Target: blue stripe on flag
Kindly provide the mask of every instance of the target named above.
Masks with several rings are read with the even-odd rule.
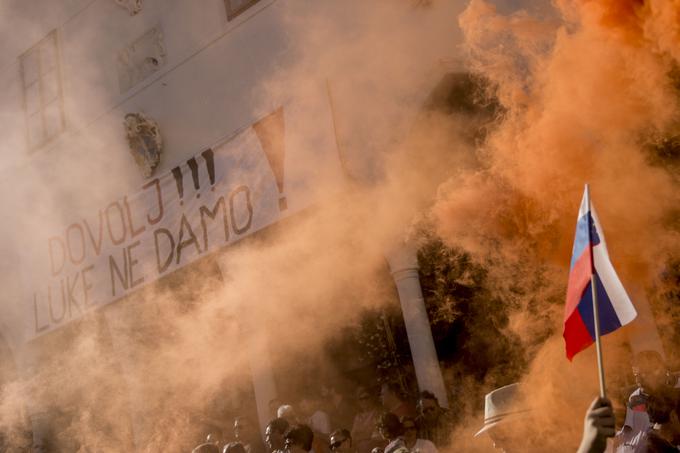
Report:
[[[597,283],[597,289],[600,323],[600,333],[603,335],[612,332],[622,326],[621,325],[610,299],[601,281],[598,276]],[[588,284],[580,301],[578,307],[581,317],[588,331],[594,340],[595,337],[591,289],[592,285]]]
[[[587,227],[587,219],[589,220],[593,245],[594,246],[598,245],[600,241],[599,235],[590,213],[590,211],[579,218],[577,224],[570,266],[572,270],[576,262],[585,251],[588,244],[589,239]]]

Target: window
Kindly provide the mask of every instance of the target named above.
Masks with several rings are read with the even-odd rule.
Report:
[[[35,150],[50,141],[61,133],[65,128],[65,123],[61,74],[59,66],[60,57],[56,31],[55,29],[32,48],[19,57],[22,82],[25,115],[26,119],[28,144],[30,150]]]
[[[258,2],[260,0],[225,0],[225,3],[227,11],[227,16],[228,20],[232,20],[239,15]]]

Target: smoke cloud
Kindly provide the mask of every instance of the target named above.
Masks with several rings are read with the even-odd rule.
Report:
[[[678,95],[675,73],[677,65],[676,6],[668,2],[584,1],[560,1],[553,12],[532,8],[504,15],[488,2],[473,0],[459,17],[470,67],[490,80],[489,96],[495,96],[503,106],[495,127],[478,150],[480,168],[454,177],[440,187],[439,197],[432,210],[435,227],[448,244],[466,250],[487,267],[499,297],[510,302],[508,332],[519,335],[532,361],[522,381],[526,397],[517,407],[533,407],[538,421],[527,438],[541,441],[530,448],[543,452],[548,444],[577,446],[581,420],[590,398],[597,394],[593,353],[589,350],[571,364],[565,360],[560,340],[563,305],[576,214],[585,182],[590,184],[593,202],[601,218],[613,262],[628,289],[645,288],[650,296],[673,284],[672,263],[678,252],[677,205],[677,173],[672,165],[671,137],[677,135]],[[605,338],[605,354],[610,380],[621,382],[629,375],[630,353],[625,350],[625,330]],[[670,325],[677,324],[677,316],[661,308],[673,303],[668,293],[658,299],[658,321],[667,340],[676,335]],[[667,354],[675,357],[677,343],[667,342]],[[553,332],[547,343],[540,332]],[[465,438],[470,432],[463,430],[458,437]],[[617,402],[628,395],[615,396]]]
[[[310,370],[334,367],[325,356],[325,344],[345,329],[359,324],[363,311],[395,303],[394,287],[386,271],[385,254],[405,240],[415,213],[429,205],[437,185],[451,175],[450,169],[471,165],[471,153],[451,153],[451,147],[470,148],[461,135],[465,125],[444,115],[421,111],[429,92],[449,65],[461,34],[454,21],[464,5],[457,2],[263,2],[262,12],[276,19],[272,35],[286,39],[286,51],[279,61],[267,62],[257,81],[240,91],[227,85],[226,93],[252,105],[251,118],[291,101],[325,94],[332,102],[337,143],[348,178],[345,188],[323,178],[308,191],[326,201],[238,243],[221,254],[204,259],[41,338],[29,346],[11,345],[17,365],[6,377],[0,407],[0,423],[11,449],[18,452],[30,445],[31,428],[36,428],[60,451],[185,451],[205,437],[207,427],[214,426],[228,433],[233,415],[243,414],[255,419],[253,404],[241,405],[252,392],[250,369],[260,358],[251,353],[266,345],[282,387],[293,390],[280,398],[295,400],[303,395]],[[73,86],[74,67],[63,67],[70,148],[59,155],[38,152],[30,159],[21,154],[22,140],[2,142],[7,171],[21,176],[6,179],[3,200],[17,212],[17,223],[2,226],[8,260],[3,267],[8,292],[2,306],[5,319],[16,319],[22,313],[16,302],[25,289],[23,271],[10,263],[21,261],[22,250],[14,246],[34,237],[44,237],[143,184],[132,165],[121,124],[124,113],[140,110],[155,117],[163,113],[148,102],[155,92],[142,85],[135,99],[122,99],[110,70],[89,63],[104,57],[96,53],[111,29],[94,36],[85,28],[64,52],[85,56],[77,71],[79,86]],[[67,16],[94,14],[88,5],[71,5],[53,12],[45,22],[37,21],[20,1],[3,5],[3,31],[22,24],[31,40],[7,40],[8,54],[19,55]],[[169,77],[158,90],[187,90],[187,112],[177,113],[186,121],[176,129],[160,128],[169,151],[157,171],[173,168],[177,142],[200,150],[207,125],[196,125],[190,112],[215,100],[191,99],[190,88],[175,85]],[[149,2],[129,25],[124,32],[133,37],[152,25],[157,6]],[[221,15],[186,14],[197,36],[186,36],[188,43],[206,39],[200,33]],[[9,102],[0,115],[21,129],[22,107]],[[294,130],[293,144],[314,133],[313,124]],[[128,14],[112,3],[110,14]],[[234,65],[233,60],[214,64]]]
[[[254,417],[252,405],[241,406],[251,392],[252,351],[268,348],[282,388],[295,390],[281,399],[302,397],[311,371],[335,372],[324,347],[348,327],[358,326],[364,311],[396,304],[393,285],[386,276],[385,255],[399,243],[437,237],[484,269],[484,294],[501,304],[508,321],[499,327],[518,355],[480,380],[463,366],[445,370],[451,394],[463,402],[454,451],[487,451],[488,439],[470,437],[482,420],[483,395],[510,376],[521,376],[526,397],[517,404],[530,406],[545,428],[531,431],[562,445],[577,444],[583,412],[596,391],[593,351],[583,352],[571,365],[564,359],[560,334],[562,304],[576,211],[584,183],[589,181],[615,265],[624,282],[660,293],[656,306],[664,306],[671,284],[661,278],[671,257],[677,256],[677,178],[657,149],[678,131],[678,101],[675,72],[678,59],[677,12],[669,2],[560,1],[555,8],[540,3],[509,14],[484,1],[277,1],[262,8],[276,18],[277,35],[286,39],[285,57],[267,64],[265,72],[237,99],[252,104],[252,118],[290,101],[326,93],[332,105],[337,144],[347,178],[342,188],[323,180],[308,190],[326,201],[96,311],[49,335],[49,340],[28,348],[12,345],[18,367],[3,370],[0,428],[15,452],[29,445],[30,419],[51,419],[49,436],[62,451],[132,451],[184,451],[201,440],[208,425],[229,431],[230,417],[241,413]],[[125,147],[120,111],[137,105],[120,104],[93,126],[88,114],[119,99],[110,92],[116,81],[105,71],[86,69],[86,83],[74,98],[83,117],[71,118],[74,146],[61,156],[20,157],[18,141],[0,142],[7,168],[20,173],[22,183],[5,182],[2,198],[18,218],[1,226],[7,262],[1,265],[7,290],[1,311],[13,320],[22,279],[13,263],[21,260],[21,250],[14,246],[63,227],[78,213],[93,209],[142,185]],[[16,2],[3,6],[2,31],[22,24],[39,39],[48,30]],[[605,339],[609,375],[626,374],[625,332]],[[188,122],[164,137],[202,147],[201,128]],[[7,106],[0,115],[19,128],[17,110]],[[296,130],[300,144],[315,125]],[[205,16],[187,15],[198,30]],[[678,318],[664,318],[666,329],[671,332]],[[214,100],[193,100],[187,92],[188,101],[209,107]],[[24,42],[6,41],[19,55]],[[87,51],[92,35],[76,41]],[[164,161],[158,171],[168,170],[178,163]],[[449,94],[462,84],[466,95]],[[480,322],[476,336],[489,335]],[[54,20],[73,11],[54,12]],[[184,90],[169,83],[167,90]]]

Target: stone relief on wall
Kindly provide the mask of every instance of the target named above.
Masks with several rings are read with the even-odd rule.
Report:
[[[142,7],[142,0],[114,0],[116,4],[128,10],[129,14],[132,16],[136,14],[141,11]]]
[[[153,120],[140,113],[128,113],[125,117],[124,125],[126,130],[126,135],[130,151],[145,177],[150,177],[159,163],[163,146],[158,124]]]
[[[134,42],[119,52],[117,60],[117,65],[119,84],[121,94],[126,92],[138,83],[157,71],[166,63],[166,54],[163,42],[163,35],[160,26],[156,26],[146,32]]]

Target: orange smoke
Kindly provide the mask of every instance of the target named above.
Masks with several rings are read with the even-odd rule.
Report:
[[[584,10],[590,10],[597,18],[599,15],[599,23],[604,27],[609,27],[618,29],[622,31],[630,38],[637,40],[641,38],[643,34],[642,19],[643,9],[645,5],[645,0],[582,0]]]
[[[490,239],[500,240],[504,251],[519,247],[532,249],[543,258],[559,264],[568,262],[576,214],[584,183],[591,182],[594,200],[599,212],[610,244],[624,244],[613,257],[624,268],[638,268],[640,262],[649,263],[649,269],[658,269],[658,252],[652,252],[656,244],[666,249],[676,238],[662,227],[664,218],[678,201],[676,189],[668,172],[650,165],[642,148],[650,133],[667,134],[673,131],[678,112],[677,99],[669,73],[672,67],[669,61],[655,52],[652,46],[638,47],[616,40],[602,40],[600,30],[587,23],[572,33],[561,27],[552,29],[554,44],[541,55],[526,47],[523,39],[515,39],[515,22],[501,19],[481,1],[473,1],[460,19],[471,51],[473,68],[487,76],[494,85],[507,111],[481,150],[484,167],[475,174],[468,173],[451,180],[441,188],[441,198],[434,208],[441,234],[459,244],[462,238],[468,247],[478,248]],[[502,52],[496,52],[494,36],[512,36],[503,44]],[[519,63],[508,65],[507,54],[514,54]]]
[[[562,10],[577,9],[584,24],[590,22],[601,27],[609,33],[613,31],[616,36],[621,38],[628,43],[639,46],[648,46],[661,54],[668,54],[677,60],[680,41],[680,3],[674,0],[572,0],[560,0],[558,4]]]
[[[566,434],[564,446],[575,441],[586,405],[596,392],[593,379],[569,382],[569,395],[549,391],[566,383],[562,378],[580,367],[595,370],[592,352],[584,353],[579,363],[569,364],[563,356],[561,335],[562,309],[575,224],[584,183],[591,183],[593,201],[602,223],[612,261],[627,289],[655,287],[670,257],[680,254],[678,231],[667,219],[676,218],[680,197],[673,170],[655,162],[650,151],[661,138],[676,137],[680,130],[680,95],[672,75],[680,61],[680,1],[563,0],[558,3],[561,22],[520,11],[505,17],[483,0],[472,0],[460,17],[470,69],[489,79],[490,92],[503,104],[503,112],[477,153],[481,164],[475,171],[462,172],[440,187],[439,198],[432,210],[438,232],[449,245],[465,249],[487,268],[498,297],[505,301],[510,320],[508,330],[521,338],[531,365],[525,378],[538,403],[555,409],[578,397],[579,407],[555,413],[569,414],[567,421],[553,423],[552,428]],[[619,377],[628,375],[624,330],[606,338],[609,352],[608,366],[619,366]],[[549,341],[535,332],[551,332]]]

